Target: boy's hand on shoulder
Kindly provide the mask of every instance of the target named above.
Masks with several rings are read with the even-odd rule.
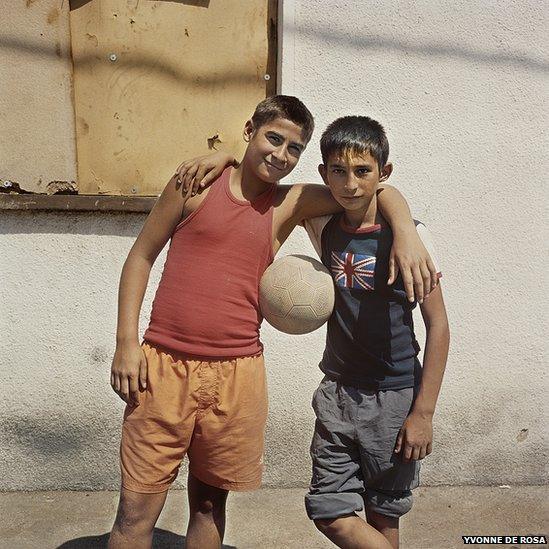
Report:
[[[219,151],[212,154],[201,156],[185,161],[178,167],[174,175],[176,178],[176,189],[182,188],[183,195],[186,195],[188,190],[192,187],[191,194],[192,197],[201,189],[205,188],[218,178],[226,167],[231,165],[235,166],[238,164],[234,156],[223,151]]]
[[[131,406],[139,406],[139,390],[145,391],[147,384],[147,363],[145,355],[139,343],[117,345],[111,368],[111,386],[121,399]]]
[[[409,229],[394,232],[389,264],[389,274],[388,285],[394,284],[400,271],[401,273],[407,297],[410,302],[414,302],[414,296],[420,304],[438,284],[438,277],[437,270],[414,225],[410,225]]]
[[[400,453],[403,461],[408,462],[412,460],[420,460],[424,458],[432,452],[432,440],[433,436],[432,421],[432,416],[428,415],[423,415],[419,413],[411,412],[406,419],[398,435],[394,453]]]

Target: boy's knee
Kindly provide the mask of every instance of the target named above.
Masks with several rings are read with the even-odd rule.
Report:
[[[398,529],[399,525],[399,517],[389,516],[367,508],[367,516],[368,522],[378,530],[389,528]]]
[[[190,484],[189,497],[189,502],[193,511],[202,514],[215,514],[224,510],[228,493],[226,490],[207,485],[194,478]]]
[[[224,502],[219,499],[207,498],[204,499],[200,498],[193,505],[195,511],[201,514],[213,514],[218,511],[224,508]]]
[[[117,516],[113,528],[113,532],[111,535],[115,534],[123,539],[130,540],[134,540],[150,534],[154,528],[154,522],[148,520],[142,513],[132,512],[130,509],[128,512],[120,513]]]
[[[140,494],[123,491],[121,497],[119,506],[115,521],[115,529],[122,533],[127,532],[146,532],[153,529],[164,498],[165,494]]]
[[[343,521],[339,518],[334,518],[332,519],[315,519],[314,523],[316,527],[321,533],[330,538],[335,535],[340,534],[343,528]]]

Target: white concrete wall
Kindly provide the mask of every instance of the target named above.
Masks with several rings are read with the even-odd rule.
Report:
[[[408,198],[415,216],[423,220],[433,232],[443,273],[443,286],[452,329],[452,346],[445,383],[436,418],[434,454],[426,460],[422,479],[430,484],[490,483],[537,483],[547,478],[547,325],[546,304],[547,226],[543,219],[546,212],[547,128],[547,20],[543,4],[536,1],[468,1],[434,0],[373,2],[298,0],[284,2],[284,22],[281,91],[302,97],[316,116],[317,130],[294,179],[311,180],[319,161],[318,142],[322,131],[333,118],[348,114],[372,115],[387,127],[395,170],[391,180]],[[302,241],[295,237],[291,247],[299,247]]]
[[[281,91],[301,96],[316,116],[318,130],[293,180],[315,181],[320,131],[335,117],[355,112],[377,117],[388,129],[395,168],[393,181],[410,200],[415,215],[429,225],[437,243],[453,337],[451,357],[436,420],[434,454],[424,463],[424,484],[496,484],[547,482],[546,403],[547,322],[544,308],[547,249],[542,175],[547,167],[543,135],[547,120],[543,85],[548,66],[543,56],[544,31],[542,3],[477,0],[457,5],[449,1],[400,2],[285,0],[282,26]],[[122,404],[107,385],[114,342],[117,282],[122,264],[144,218],[134,214],[1,212],[0,216],[0,388],[0,489],[103,488],[118,486],[117,452]],[[272,486],[306,485],[310,469],[308,447],[312,427],[311,394],[321,376],[316,366],[323,350],[324,330],[302,337],[285,336],[265,326],[263,332],[269,371],[270,399],[265,482]],[[314,252],[299,232],[283,248],[282,253]],[[142,316],[144,329],[162,258],[153,273]]]

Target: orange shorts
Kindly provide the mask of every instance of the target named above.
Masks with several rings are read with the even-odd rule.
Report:
[[[158,493],[167,490],[176,477],[184,455],[188,455],[190,472],[204,483],[227,490],[250,490],[260,487],[263,465],[264,433],[267,415],[267,399],[266,380],[263,356],[222,359],[198,360],[144,342],[142,346],[148,365],[148,379],[146,391],[140,393],[140,405],[136,407],[127,406],[124,415],[120,455],[121,459],[122,485],[129,490],[142,493]]]

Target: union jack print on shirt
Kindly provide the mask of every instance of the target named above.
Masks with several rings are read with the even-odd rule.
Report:
[[[335,282],[338,286],[349,288],[369,290],[374,290],[374,275],[376,258],[373,256],[343,252],[332,252],[331,255],[332,262],[331,266],[333,275]]]

